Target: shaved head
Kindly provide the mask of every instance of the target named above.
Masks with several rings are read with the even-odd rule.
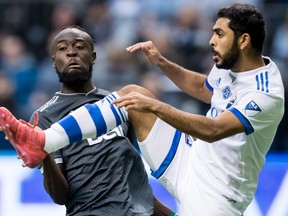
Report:
[[[52,42],[52,53],[54,53],[55,49],[55,45],[60,42],[64,40],[66,40],[78,38],[82,40],[85,40],[90,46],[92,52],[94,49],[93,40],[91,36],[85,30],[80,27],[76,26],[70,26],[61,30],[54,38]]]

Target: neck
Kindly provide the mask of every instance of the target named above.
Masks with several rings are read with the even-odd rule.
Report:
[[[265,66],[265,63],[262,57],[263,56],[258,56],[255,58],[240,58],[240,59],[237,64],[235,64],[233,68],[231,70],[234,72],[243,72],[252,70]]]
[[[87,81],[71,83],[63,83],[63,84],[61,92],[64,93],[68,94],[71,93],[87,93],[95,89],[95,85],[93,84],[91,80]]]

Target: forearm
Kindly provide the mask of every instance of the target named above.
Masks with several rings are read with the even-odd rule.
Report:
[[[209,103],[210,103],[211,95],[204,91],[206,90],[205,83],[207,76],[203,74],[189,70],[186,69],[162,56],[160,56],[157,65],[171,81],[172,81],[183,91],[193,97],[204,102]]]
[[[62,172],[54,160],[49,154],[44,160],[43,162],[43,166],[44,186],[47,193],[48,193],[55,203],[62,205],[66,203],[67,199],[68,199],[69,189],[67,182]]]
[[[177,129],[196,138],[204,140],[208,142],[213,142],[232,135],[245,131],[244,127],[240,120],[233,114],[229,111],[225,111],[220,114],[214,119],[209,118],[205,116],[190,113],[182,111],[170,105],[157,100],[154,100],[150,111],[163,120]]]

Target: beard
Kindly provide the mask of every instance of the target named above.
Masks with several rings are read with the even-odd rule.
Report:
[[[89,80],[92,78],[92,65],[90,65],[88,70],[79,70],[71,72],[65,72],[67,71],[59,72],[56,67],[56,73],[58,74],[59,82],[62,83],[67,84],[71,84],[88,81]]]
[[[239,50],[237,46],[237,42],[235,38],[234,40],[231,49],[226,53],[222,56],[218,53],[218,54],[222,59],[222,63],[216,64],[216,67],[220,69],[232,69],[239,57]]]

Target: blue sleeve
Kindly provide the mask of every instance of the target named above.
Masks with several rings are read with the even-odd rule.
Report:
[[[241,122],[244,126],[245,127],[245,131],[246,135],[248,135],[254,132],[254,129],[247,118],[238,110],[235,108],[233,107],[229,109]]]

